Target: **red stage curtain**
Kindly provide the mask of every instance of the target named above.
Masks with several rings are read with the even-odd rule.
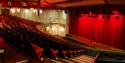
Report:
[[[91,17],[87,17],[89,15],[85,14],[87,16],[85,17],[86,16],[82,17],[79,17],[78,21],[78,25],[77,23],[78,27],[77,25],[78,29],[77,32],[78,36],[79,36],[83,37],[87,39],[91,39],[92,33],[93,19]]]
[[[104,24],[105,20],[105,19],[101,17],[104,16],[100,14],[99,16],[98,14],[98,18],[92,18],[94,19],[93,24],[92,28],[93,26],[92,30],[93,28],[92,33],[92,39],[90,40],[93,40],[95,42],[102,43],[104,36],[103,38],[104,34],[104,29],[105,25],[104,27],[105,22]]]
[[[84,37],[85,39],[85,33],[84,28],[85,30],[85,24],[86,20],[85,17],[79,17],[78,24],[78,30],[76,30],[80,32],[78,32],[78,36]]]
[[[103,15],[99,14],[98,13],[98,18],[95,18],[89,17],[89,14],[85,14],[86,16],[87,17],[83,16],[75,16],[71,14],[70,18],[69,33],[75,35],[91,40],[95,42],[108,45],[114,47],[122,49],[125,49],[124,46],[125,48],[125,31],[124,33],[125,29],[125,22],[123,21],[125,21],[124,17],[125,19],[124,15],[118,15],[119,17],[119,19],[116,19],[115,16],[117,15],[110,15],[109,14],[110,18],[106,18],[109,16],[107,15],[105,15],[105,18],[102,18]]]

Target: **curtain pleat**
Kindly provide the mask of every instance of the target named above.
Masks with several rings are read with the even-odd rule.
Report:
[[[125,49],[125,21],[124,23],[125,19],[125,16],[123,15],[118,15],[119,17],[119,19],[116,19],[115,16],[117,15],[105,15],[105,18],[102,18],[103,15],[99,14],[98,13],[98,18],[95,18],[89,17],[89,14],[85,14],[86,16],[87,17],[83,16],[75,16],[71,14],[70,18],[69,29],[69,34],[71,34],[79,36],[86,39],[91,40],[95,42],[107,45],[118,48],[123,49]],[[110,16],[110,18],[107,17]]]

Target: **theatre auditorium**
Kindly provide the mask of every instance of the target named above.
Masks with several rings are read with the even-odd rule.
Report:
[[[125,63],[125,0],[0,0],[0,63]]]

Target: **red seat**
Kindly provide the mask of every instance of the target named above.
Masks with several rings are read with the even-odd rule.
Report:
[[[34,44],[32,44],[32,46],[37,55],[39,60],[37,60],[33,58],[30,59],[35,63],[42,63],[39,61],[43,61],[43,58],[40,57],[42,57],[42,53],[44,50],[45,49],[41,48],[38,46]]]
[[[67,51],[66,50],[62,50],[63,55],[66,56]]]
[[[84,53],[84,50],[80,50],[82,49],[78,50],[78,53],[81,53],[79,54]]]
[[[3,45],[4,39],[0,37],[0,48],[3,48]]]
[[[41,48],[34,44],[32,44],[32,46],[35,52],[37,53],[39,59],[42,55],[42,53],[44,50],[45,49]]]
[[[77,51],[77,50],[72,51],[74,52],[75,55]]]
[[[52,49],[51,50],[51,51],[54,57],[55,58],[58,52],[58,50]]]
[[[72,52],[73,54],[73,50],[69,50],[70,56],[73,57]]]

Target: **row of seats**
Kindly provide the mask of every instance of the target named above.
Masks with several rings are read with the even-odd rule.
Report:
[[[101,51],[103,52],[100,52],[98,57],[96,61],[94,62],[97,63],[125,63],[125,55],[124,54],[120,54],[119,52],[119,54],[114,52],[107,52]]]
[[[35,62],[39,61],[43,61],[42,54],[43,51],[43,54],[53,59],[57,60],[57,56],[59,56],[63,58],[72,57],[80,55],[84,53],[84,49],[80,47],[67,43],[66,42],[56,38],[55,37],[40,31],[40,30],[37,29],[33,24],[29,23],[29,24],[24,21],[20,20],[22,19],[16,19],[15,21],[14,17],[6,16],[5,18],[1,18],[1,23],[2,21],[3,28],[0,28],[0,35],[6,40],[7,40],[6,42],[10,45],[17,48],[18,49],[26,54],[32,58],[35,58]]]
[[[117,54],[119,53],[114,53],[104,52],[100,52],[99,58],[114,58],[118,60],[121,60],[119,59],[124,60],[125,60],[125,54],[119,54],[121,53]]]
[[[24,22],[28,24],[38,25],[42,24],[42,23],[35,21],[22,18],[15,16],[9,15],[7,16],[15,20],[19,20],[19,19]]]
[[[18,28],[17,30],[15,26],[14,28],[15,25],[9,24],[9,22],[11,22],[10,20],[7,25],[7,22],[6,24],[7,19],[7,17],[5,21],[3,18],[2,22],[3,28],[0,28],[0,32],[1,30],[0,34],[4,39],[4,41],[5,39],[7,43],[12,46],[23,52],[25,53],[23,54],[26,54],[32,58],[33,58],[37,61],[33,61],[37,63],[41,61],[40,60],[42,57],[42,53],[44,50],[44,49],[40,47],[36,47],[35,44],[30,43],[30,41],[28,41],[27,36],[23,35],[25,34],[20,34],[20,33],[16,31],[18,30],[19,32]],[[23,32],[22,29],[21,31]]]
[[[125,53],[121,53],[113,52],[99,51],[98,52],[98,53],[94,59],[95,60],[94,63],[125,63]],[[70,35],[66,36],[68,37],[63,37],[63,38],[74,42],[81,43],[76,40],[70,37]],[[82,45],[89,46],[85,44],[84,44]]]

